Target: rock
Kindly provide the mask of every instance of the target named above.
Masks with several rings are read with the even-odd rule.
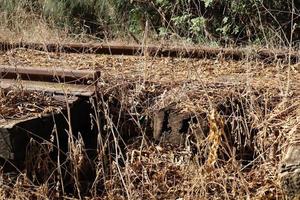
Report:
[[[279,171],[279,179],[282,187],[285,191],[288,198],[289,199],[300,199],[300,144],[298,143],[289,146],[285,155],[281,163]]]
[[[289,200],[290,199],[300,199],[300,146],[299,139],[296,138],[299,137],[300,133],[300,129],[298,128],[294,134],[294,138],[293,138],[291,143],[288,147],[286,153],[283,158],[280,165],[279,170],[279,178],[281,185],[285,192]]]
[[[293,137],[282,160],[279,169],[279,179],[282,187],[285,191],[288,198],[289,199],[300,199],[300,128],[299,124],[300,120],[300,107],[298,107],[296,111],[298,118],[297,116],[297,121],[298,125],[293,133]]]

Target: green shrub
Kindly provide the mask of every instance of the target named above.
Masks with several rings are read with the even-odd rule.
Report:
[[[285,45],[289,43],[292,30],[294,41],[300,40],[300,20],[299,15],[300,3],[296,2],[280,0],[153,0],[149,1],[139,0],[0,0],[0,12],[8,18],[16,15],[21,9],[25,12],[33,14],[53,22],[60,27],[65,27],[75,33],[83,32],[101,37],[107,36],[112,37],[116,37],[120,34],[129,32],[142,37],[146,21],[148,21],[152,34],[160,37],[167,38],[174,34],[178,36],[192,41],[196,43],[202,43],[207,41],[230,42],[257,42],[261,44],[267,44],[274,41],[278,45]],[[294,10],[294,20],[292,21],[292,11]]]

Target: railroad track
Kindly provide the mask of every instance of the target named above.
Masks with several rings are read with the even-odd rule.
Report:
[[[76,43],[60,44],[51,43],[47,44],[39,43],[14,43],[0,42],[0,50],[5,51],[17,48],[22,48],[38,50],[43,51],[53,52],[76,53],[106,54],[113,55],[142,55],[166,57],[200,58],[211,58],[222,57],[228,59],[238,60],[242,60],[246,58],[262,60],[268,62],[273,61],[277,59],[286,60],[291,59],[289,60],[293,63],[299,62],[300,58],[300,51],[293,51],[283,50],[273,49],[275,50],[267,49],[234,48],[236,49],[228,48],[197,47],[178,47],[161,46],[149,45],[145,46],[137,45],[121,45],[101,44],[97,43],[89,44]]]
[[[286,61],[290,61],[294,63],[298,62],[300,57],[300,51],[295,51],[291,52],[283,50],[276,50],[272,51],[267,49],[256,50],[244,49],[215,48],[205,47],[198,48],[194,47],[185,48],[183,47],[165,47],[149,45],[150,46],[145,47],[138,45],[120,45],[98,44],[81,44],[77,43],[63,44],[22,43],[12,43],[0,42],[0,50],[5,51],[11,50],[17,48],[23,48],[51,52],[78,53],[100,54],[119,55],[143,55],[165,57],[203,58],[212,58],[221,57],[227,59],[239,60],[246,59],[252,59],[261,60],[269,62],[279,59]],[[78,70],[55,67],[40,67],[18,66],[0,65],[0,88],[7,90],[14,88],[21,88],[24,90],[45,92],[63,94],[70,94],[78,96],[90,96],[94,94],[96,89],[95,84],[96,80],[100,77],[100,70]]]

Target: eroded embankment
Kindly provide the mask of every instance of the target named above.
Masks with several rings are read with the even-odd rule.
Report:
[[[117,56],[51,53],[20,49],[16,49],[1,55],[0,64],[69,67],[80,69],[96,68],[101,70],[101,77],[98,83],[98,95],[92,98],[81,100],[82,104],[71,106],[71,124],[68,117],[68,109],[61,115],[63,122],[53,124],[47,142],[38,141],[39,145],[29,139],[28,143],[39,147],[34,156],[44,155],[35,159],[31,156],[25,158],[26,161],[36,161],[27,166],[27,174],[31,179],[32,189],[37,193],[41,188],[40,184],[45,182],[48,196],[85,194],[93,197],[138,199],[143,198],[156,198],[160,199],[171,198],[227,198],[232,199],[249,197],[274,198],[282,197],[283,192],[277,178],[279,163],[292,134],[296,134],[299,117],[297,110],[299,106],[299,90],[300,86],[299,65],[288,66],[279,60],[269,64],[249,60],[241,61],[227,61],[220,59],[211,60]],[[63,135],[60,158],[54,153],[51,159],[46,159],[48,152],[58,147],[56,137],[51,141],[51,135],[54,127]],[[15,185],[8,185],[9,195],[17,195]],[[61,123],[66,125],[58,128]],[[50,186],[56,184],[56,189]],[[42,174],[42,178],[36,178]]]

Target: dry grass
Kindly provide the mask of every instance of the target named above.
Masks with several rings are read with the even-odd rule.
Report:
[[[48,20],[38,14],[39,13],[30,12],[23,8],[18,6],[11,11],[6,12],[1,10],[0,15],[0,41],[11,42],[31,42],[48,43],[50,42],[55,43],[80,42],[84,42],[88,41],[95,40],[95,38],[91,38],[85,34],[71,34],[67,27],[59,28],[55,23]]]
[[[22,91],[22,87],[14,91],[6,92],[2,92],[0,102],[1,111],[0,112],[0,121],[4,121],[8,119],[12,119],[25,118],[35,116],[41,116],[41,115],[53,112],[59,112],[63,106],[62,102],[55,100],[52,96],[45,94],[35,92],[31,93],[27,93]]]
[[[252,60],[236,61],[227,61],[220,58],[214,60],[198,59],[136,57],[49,53],[20,49],[0,55],[0,64],[6,64],[40,66],[57,66],[79,68],[100,68],[103,74],[99,83],[100,92],[98,102],[95,102],[95,110],[105,121],[106,134],[99,137],[98,157],[94,160],[96,177],[92,182],[89,192],[85,194],[87,199],[232,199],[281,199],[285,197],[277,178],[280,159],[299,122],[299,109],[300,83],[299,64],[289,65],[280,60],[268,64]],[[79,199],[85,198],[80,194],[80,170],[86,161],[82,139],[77,140],[70,136],[70,151],[69,160],[72,166],[70,171],[74,179],[72,183],[76,189],[73,194],[62,192],[60,178],[54,177],[58,169],[55,169],[48,179],[53,181],[36,184],[26,178],[25,173],[18,176],[17,180],[11,180],[3,174],[4,183],[0,190],[0,197],[14,199],[29,199],[33,197],[40,199],[60,197]],[[183,145],[155,142],[146,136],[145,125],[141,122],[143,118],[152,118],[154,112],[171,105],[179,113],[189,113],[197,118],[199,123],[192,124],[186,136],[187,140]],[[121,123],[112,116],[127,116],[125,121],[135,127],[137,137],[124,141],[119,137],[128,134]],[[209,132],[205,132],[199,119],[203,112],[208,118],[204,119],[211,127]],[[248,161],[245,155],[250,152],[252,156]]]

